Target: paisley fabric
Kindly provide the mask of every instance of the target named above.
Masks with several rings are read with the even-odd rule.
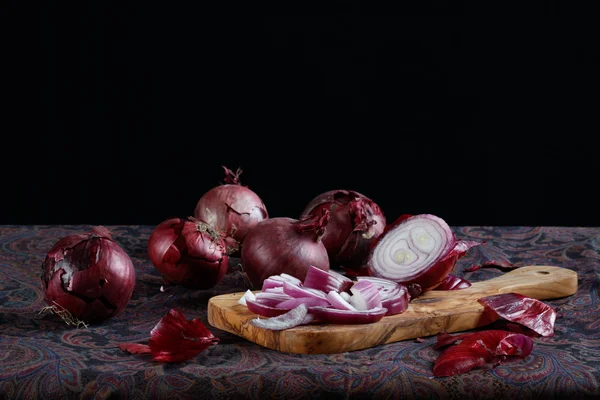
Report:
[[[148,259],[146,245],[152,226],[108,226],[116,240],[132,258],[136,271],[136,288],[126,309],[111,319],[87,328],[78,328],[66,324],[54,314],[41,311],[45,305],[40,283],[41,265],[47,251],[61,238],[70,234],[88,231],[92,226],[6,226],[0,226],[0,399],[163,399],[342,399],[346,398],[369,399],[469,399],[598,398],[600,394],[600,228],[554,227],[453,227],[458,239],[487,241],[485,245],[473,248],[457,264],[454,273],[473,282],[492,278],[505,272],[497,268],[485,268],[465,273],[466,268],[492,260],[504,260],[516,265],[554,265],[578,271],[578,292],[570,297],[546,302],[558,310],[554,337],[534,339],[534,350],[524,359],[492,368],[478,369],[454,377],[434,378],[431,370],[438,353],[433,347],[435,337],[404,341],[359,351],[326,355],[305,355],[282,353],[262,347],[209,325],[206,313],[208,299],[215,295],[243,291],[247,288],[234,259],[224,280],[212,290],[190,290],[172,286],[161,292],[162,279]],[[155,324],[171,307],[180,307],[188,318],[200,318],[221,342],[188,361],[171,365],[153,362],[148,354],[131,355],[116,347],[119,342],[145,342]]]

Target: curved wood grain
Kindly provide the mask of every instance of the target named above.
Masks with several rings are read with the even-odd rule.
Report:
[[[482,297],[497,294],[513,292],[541,300],[554,299],[573,295],[577,290],[577,272],[568,269],[552,266],[528,266],[519,268],[487,281],[474,283],[469,288],[451,291],[430,291],[411,302],[407,310],[402,314],[385,317],[377,323],[356,325],[341,325],[327,324],[302,326],[282,331],[273,331],[255,327],[248,322],[257,316],[237,302],[244,293],[234,293],[215,296],[208,301],[208,322],[214,327],[237,335],[262,346],[284,352],[308,354],[337,353],[362,349],[403,340],[434,335],[442,331],[457,332],[479,327],[483,306],[476,300]]]

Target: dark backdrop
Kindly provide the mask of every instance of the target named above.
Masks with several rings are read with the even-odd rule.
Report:
[[[317,16],[312,10],[298,10],[297,17],[281,16],[275,10],[235,9],[216,15],[199,6],[150,8],[147,4],[126,8],[36,5],[26,9],[14,3],[5,9],[10,23],[3,44],[3,95],[9,104],[2,109],[2,224],[156,224],[170,215],[190,215],[199,196],[223,180],[221,165],[243,169],[242,182],[262,197],[271,216],[297,216],[311,198],[323,191],[338,188],[356,189],[377,201],[390,221],[403,213],[434,213],[454,225],[600,225],[595,189],[598,179],[597,133],[598,77],[597,24],[555,18],[556,8],[537,9],[538,17],[520,23],[503,18],[491,21],[469,16],[466,5],[431,2],[419,9],[369,10],[354,3],[336,2]]]

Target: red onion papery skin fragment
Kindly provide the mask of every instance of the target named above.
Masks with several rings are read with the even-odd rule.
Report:
[[[218,284],[227,272],[229,259],[224,239],[207,222],[190,217],[185,218],[170,218],[160,223],[151,234],[148,243],[149,258],[158,271],[162,273],[164,280],[171,284],[197,289],[207,289],[212,288]]]
[[[147,345],[135,343],[120,343],[118,346],[124,351],[134,354],[138,354],[151,353],[153,360],[160,362],[175,363],[184,361],[192,358],[208,348],[212,345],[216,345],[219,341],[197,317],[192,320],[187,320],[184,314],[181,310],[175,308],[168,311],[151,331],[151,336]]]
[[[438,349],[448,346],[436,359],[433,369],[433,375],[437,377],[446,376],[452,376],[467,372],[473,369],[487,365],[493,366],[506,360],[523,358],[529,355],[533,348],[533,342],[530,337],[522,334],[499,330],[487,330],[477,332],[452,336],[444,332],[438,335],[438,343],[433,347]]]
[[[457,240],[451,229],[443,219],[431,214],[422,214],[416,215],[404,214],[393,223],[387,226],[384,232],[374,244],[369,255],[367,266],[371,275],[388,279],[407,285],[416,284],[421,286],[422,291],[432,290],[440,284],[453,269],[458,259],[466,254],[469,249],[483,243],[472,241]],[[433,244],[434,248],[429,249],[425,247]]]
[[[321,240],[329,220],[329,212],[325,209],[320,217],[313,216],[300,220],[284,217],[270,218],[260,222],[248,232],[242,247],[241,260],[244,275],[250,288],[261,288],[264,280],[274,275],[285,273],[304,281],[308,269],[310,265],[328,272],[330,266],[327,251]]]
[[[554,325],[556,317],[556,311],[550,306],[539,300],[527,297],[517,293],[506,293],[479,298],[477,301],[495,313],[500,317],[512,322],[520,324],[536,332],[542,336],[554,336]]]
[[[321,210],[326,209],[331,212],[331,218],[322,240],[328,252],[331,267],[337,268],[341,267],[352,270],[362,268],[365,264],[371,245],[384,230],[386,226],[386,219],[381,209],[373,200],[358,192],[347,190],[332,190],[323,193],[312,199],[302,212],[300,218],[304,218],[310,214],[320,214]]]
[[[458,290],[466,288],[471,286],[471,284],[468,280],[464,279],[452,274],[448,274],[441,284],[437,286],[434,290]]]
[[[111,233],[104,226],[98,226],[86,233],[70,235],[59,240],[48,252],[42,266],[41,283],[45,301],[50,306],[57,305],[68,311],[75,318],[91,324],[95,324],[114,316],[127,306],[132,296],[135,285],[135,269],[129,256],[112,238]]]
[[[225,183],[209,190],[198,200],[194,212],[194,217],[205,221],[211,225],[218,231],[224,234],[229,254],[238,256],[240,248],[249,230],[259,222],[268,218],[268,214],[265,204],[257,194],[246,186],[241,185],[239,177],[243,171],[239,167],[236,173],[222,165],[225,172]]]

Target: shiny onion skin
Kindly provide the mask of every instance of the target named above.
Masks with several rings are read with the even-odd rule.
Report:
[[[308,270],[312,266],[329,272],[330,266],[327,251],[321,240],[323,234],[328,223],[330,214],[324,209],[319,217],[312,216],[299,220],[286,217],[270,218],[260,222],[250,230],[245,239],[241,252],[241,263],[248,286],[254,289],[261,289],[264,280],[274,275],[285,273],[304,281]]]
[[[323,193],[313,198],[301,213],[300,218],[304,218],[312,213],[319,214],[321,209],[327,209],[332,215],[322,240],[328,251],[331,266],[354,270],[364,267],[370,246],[384,230],[386,225],[386,219],[380,207],[368,197],[358,192],[347,190],[333,190]]]
[[[225,173],[225,183],[211,189],[202,196],[197,203],[194,212],[194,217],[207,222],[219,232],[224,233],[229,255],[239,255],[240,248],[248,231],[259,222],[268,218],[268,213],[265,205],[260,197],[246,186],[242,186],[239,177],[243,171],[239,168],[236,173],[223,166]]]
[[[433,290],[444,281],[447,275],[451,273],[458,259],[466,254],[470,248],[482,244],[474,241],[457,240],[451,229],[444,220],[434,215],[428,214],[411,215],[406,214],[401,216],[393,223],[387,226],[384,232],[374,244],[369,254],[367,266],[370,275],[387,279],[407,285],[419,285],[422,291]]]
[[[74,234],[60,239],[49,251],[42,265],[41,283],[45,301],[50,306],[57,306],[69,312],[72,317],[90,324],[95,324],[114,316],[126,307],[130,300],[135,286],[135,271],[132,261],[126,252],[113,240],[110,232],[104,226],[96,226],[88,233]]]
[[[218,232],[205,222],[191,217],[185,218],[170,218],[160,223],[151,234],[148,243],[148,252],[151,261],[158,271],[162,273],[165,281],[169,283],[195,289],[210,289],[217,285],[227,272],[229,257],[226,250],[225,242]]]

